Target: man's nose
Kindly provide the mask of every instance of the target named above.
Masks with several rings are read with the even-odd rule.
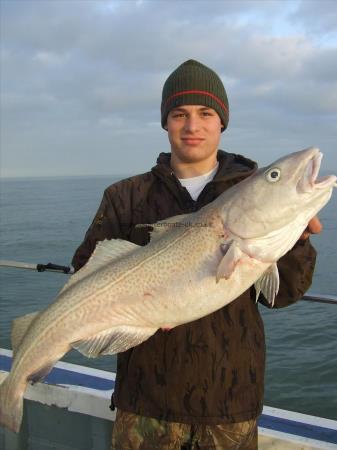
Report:
[[[200,129],[200,119],[198,116],[194,115],[189,115],[191,116],[188,116],[185,122],[185,130],[191,132],[195,132]]]

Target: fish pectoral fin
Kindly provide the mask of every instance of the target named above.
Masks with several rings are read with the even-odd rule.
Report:
[[[87,357],[97,357],[100,355],[110,355],[128,350],[130,348],[140,344],[146,340],[156,332],[158,328],[147,328],[127,326],[119,326],[104,331],[88,339],[75,342],[70,345],[72,347]]]
[[[275,298],[279,290],[279,284],[280,284],[278,268],[276,263],[273,263],[261,277],[256,281],[254,285],[256,292],[256,302],[258,299],[261,292],[271,305],[271,306],[275,306],[274,305]]]
[[[229,279],[234,270],[236,266],[240,260],[243,254],[236,242],[232,241],[228,246],[222,246],[223,251],[225,251],[225,254],[222,259],[218,267],[216,275],[216,282],[218,283],[221,278]]]
[[[84,266],[72,276],[62,289],[59,294],[63,293],[75,283],[84,278],[105,265],[114,261],[130,253],[141,246],[121,239],[112,239],[98,242],[94,251],[85,266]]]
[[[34,312],[17,318],[13,320],[11,334],[11,342],[13,353],[14,357],[18,349],[23,338],[26,333],[32,322],[39,314],[39,312]]]

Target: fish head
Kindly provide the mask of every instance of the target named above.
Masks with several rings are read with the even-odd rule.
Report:
[[[290,234],[294,244],[309,222],[330,199],[333,188],[336,184],[336,176],[332,175],[318,178],[319,171],[323,155],[318,148],[311,147],[309,148],[283,157],[266,167],[259,169],[250,176],[223,194],[228,198],[221,213],[223,222],[231,235],[240,239],[261,239],[265,236],[278,236],[279,240]]]

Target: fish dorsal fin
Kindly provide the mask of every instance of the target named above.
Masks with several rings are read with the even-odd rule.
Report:
[[[222,245],[222,249],[225,253],[218,267],[216,275],[216,282],[218,283],[221,278],[229,279],[234,270],[236,266],[240,260],[243,254],[238,245],[235,241],[233,241],[227,245]]]
[[[149,328],[126,326],[119,326],[108,329],[88,339],[75,342],[71,344],[72,347],[87,357],[96,357],[100,355],[110,355],[128,350],[130,348],[140,344],[146,340],[156,332],[158,328]]]
[[[151,227],[153,231],[150,231],[150,240],[153,241],[153,240],[161,237],[166,232],[171,230],[175,227],[183,226],[183,223],[191,222],[189,218],[193,213],[189,213],[187,214],[183,214],[174,216],[157,222],[152,224],[140,224],[136,225],[136,228]]]
[[[85,266],[84,266],[72,276],[62,289],[59,294],[63,293],[75,283],[79,281],[105,265],[125,256],[141,246],[139,246],[126,240],[118,239],[112,239],[98,242],[94,251]]]
[[[258,299],[261,292],[269,303],[274,307],[274,301],[279,289],[279,283],[280,285],[278,268],[276,263],[273,263],[261,277],[254,284],[256,292],[256,302]]]
[[[11,343],[14,356],[21,343],[23,338],[26,333],[32,322],[39,314],[39,312],[34,312],[17,318],[13,320],[11,334]]]
[[[92,268],[95,264],[95,270],[100,267],[106,264],[125,256],[134,250],[141,247],[140,246],[128,241],[120,239],[112,239],[98,242],[94,251],[88,262]],[[85,267],[89,266],[87,264]]]

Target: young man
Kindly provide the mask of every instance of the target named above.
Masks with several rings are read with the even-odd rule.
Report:
[[[168,331],[160,331],[140,345],[118,355],[116,386],[112,401],[118,408],[112,442],[113,449],[232,449],[257,449],[257,419],[262,410],[264,381],[265,349],[263,325],[252,288],[230,304],[208,316]],[[100,206],[83,242],[75,253],[72,263],[76,270],[84,265],[94,250],[97,242],[104,239],[119,238],[126,239],[143,246],[149,241],[148,230],[136,225],[156,222],[175,215],[193,212],[215,199],[218,195],[256,170],[256,163],[242,156],[228,153],[218,150],[221,133],[228,125],[228,99],[223,85],[217,74],[197,61],[189,60],[178,67],[169,77],[164,85],[161,108],[161,124],[167,130],[172,153],[160,153],[156,166],[149,172],[123,180],[107,188]],[[288,306],[298,300],[310,286],[315,262],[315,252],[308,239],[302,239],[278,263],[281,285],[274,307]],[[318,219],[313,219],[307,233],[321,231]],[[259,302],[266,304],[262,296]]]

